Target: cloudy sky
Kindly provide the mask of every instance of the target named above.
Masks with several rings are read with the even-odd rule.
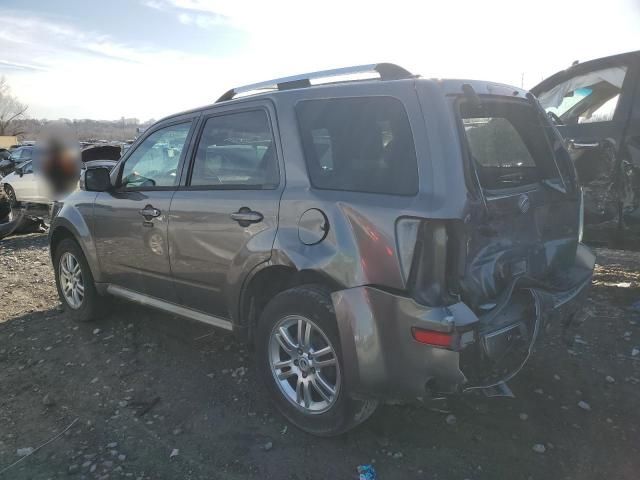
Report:
[[[397,63],[422,76],[480,78],[530,87],[549,74],[569,66],[571,62],[640,48],[640,0],[538,0],[526,2],[496,0],[431,2],[424,0],[325,0],[307,3],[303,0],[111,0],[102,2],[83,0],[0,0],[0,75],[6,75],[15,94],[30,105],[29,113],[31,117],[116,119],[121,117],[154,118],[211,102],[232,86],[308,71],[384,61]]]

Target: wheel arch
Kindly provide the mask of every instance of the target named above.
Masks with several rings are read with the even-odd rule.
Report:
[[[270,300],[278,294],[292,287],[307,284],[321,285],[332,292],[345,288],[325,273],[321,271],[310,269],[299,270],[292,266],[274,264],[267,262],[254,270],[250,276],[245,282],[239,299],[238,314],[234,330],[243,341],[251,342],[260,315]]]
[[[76,222],[72,222],[65,217],[56,217],[50,226],[49,243],[50,255],[53,261],[55,250],[62,240],[69,238],[75,241],[79,246],[88,264],[95,282],[100,282],[101,276],[96,253],[90,231],[83,218],[78,214],[80,224],[78,229]]]

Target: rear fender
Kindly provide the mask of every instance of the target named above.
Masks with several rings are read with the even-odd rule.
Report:
[[[425,345],[414,340],[411,332],[413,327],[448,333],[458,329],[470,332],[478,322],[478,317],[463,303],[442,307],[429,307],[418,304],[412,299],[387,292],[371,287],[357,287],[334,292],[332,297],[339,328],[345,380],[355,395],[397,399],[423,397],[429,393],[453,393],[459,391],[467,381],[459,366],[459,352]]]

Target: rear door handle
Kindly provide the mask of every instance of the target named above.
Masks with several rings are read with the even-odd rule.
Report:
[[[146,221],[149,221],[161,215],[161,211],[151,205],[146,205],[143,209],[138,212],[144,217]]]
[[[241,207],[238,212],[232,213],[230,214],[230,218],[237,222],[244,227],[248,226],[253,223],[258,223],[262,221],[264,217],[260,212],[253,211],[247,207]]]

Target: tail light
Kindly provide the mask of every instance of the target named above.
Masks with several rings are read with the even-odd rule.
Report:
[[[463,263],[459,257],[464,249],[459,248],[461,234],[455,220],[432,220],[408,218],[398,220],[396,227],[396,234],[400,263],[407,290],[415,300],[424,305],[435,306],[447,305],[459,300],[456,298],[458,270]]]
[[[396,224],[396,238],[398,251],[402,273],[405,283],[408,283],[412,263],[416,246],[418,232],[421,222],[421,220],[413,218],[402,218]]]

